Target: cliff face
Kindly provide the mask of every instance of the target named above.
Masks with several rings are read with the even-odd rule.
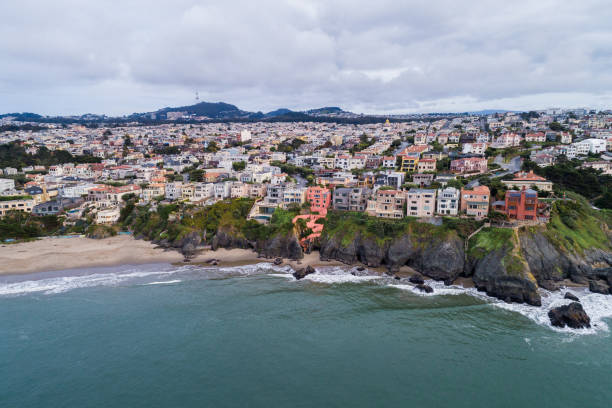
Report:
[[[462,274],[465,268],[463,241],[455,236],[442,240],[420,240],[410,235],[403,235],[394,240],[378,243],[373,237],[364,237],[360,234],[356,234],[354,238],[348,245],[344,246],[340,237],[324,235],[321,240],[320,254],[321,260],[338,260],[347,264],[359,262],[371,267],[387,266],[390,272],[395,272],[402,266],[407,265],[430,277],[440,280],[452,281]]]
[[[303,251],[296,236],[292,233],[274,235],[267,239],[262,239],[255,241],[250,241],[242,236],[227,229],[219,229],[211,241],[211,246],[214,251],[220,248],[233,249],[231,248],[251,249],[255,250],[260,256],[267,258],[275,258],[277,257],[295,260],[304,258]]]
[[[561,250],[546,232],[546,226],[528,230],[485,228],[470,239],[467,255],[464,249],[464,241],[455,234],[428,235],[406,233],[393,239],[379,240],[374,237],[357,232],[348,240],[344,239],[343,232],[332,234],[323,234],[320,244],[320,260],[336,260],[349,264],[360,262],[371,267],[386,266],[392,274],[405,264],[428,277],[450,283],[460,276],[472,277],[477,288],[492,296],[508,301],[541,305],[538,287],[555,290],[558,282],[566,278],[581,284],[590,284],[592,290],[607,294],[612,286],[612,251],[594,248],[582,252]]]
[[[532,273],[542,287],[553,290],[558,288],[558,282],[564,279],[570,279],[574,282],[582,284],[601,281],[600,284],[612,286],[612,252],[599,248],[593,247],[580,252],[563,249],[551,241],[542,228],[538,229],[522,231],[519,234],[522,251]]]

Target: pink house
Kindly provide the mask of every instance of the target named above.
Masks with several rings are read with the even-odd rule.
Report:
[[[467,173],[484,173],[488,170],[487,163],[487,159],[478,157],[471,157],[467,158],[464,158],[451,161],[450,169],[453,172],[462,174]]]
[[[325,216],[327,212],[327,210],[331,204],[331,198],[332,194],[330,190],[322,187],[315,186],[313,187],[309,187],[306,192],[306,200],[310,203],[311,207],[310,208],[311,212],[318,212],[320,215]]]

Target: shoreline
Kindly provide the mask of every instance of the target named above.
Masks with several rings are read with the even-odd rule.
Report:
[[[0,245],[0,276],[19,275],[95,267],[110,267],[124,265],[137,265],[157,263],[166,263],[180,265],[191,265],[212,266],[211,260],[217,260],[217,267],[229,267],[266,262],[273,263],[273,259],[261,258],[255,251],[244,249],[235,249],[201,250],[189,262],[184,262],[184,256],[176,250],[162,248],[148,241],[134,239],[132,236],[121,235],[98,240],[84,237],[66,238],[43,238],[26,242]],[[318,250],[309,254],[305,254],[303,259],[295,261],[284,259],[282,265],[288,265],[295,269],[304,267],[347,266],[339,261],[320,261]]]

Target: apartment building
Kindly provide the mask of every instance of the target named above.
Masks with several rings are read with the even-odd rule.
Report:
[[[364,212],[367,207],[367,199],[370,193],[370,189],[363,187],[359,188],[336,188],[333,193],[333,208],[337,210]]]
[[[433,216],[436,208],[436,189],[423,189],[411,188],[406,194],[406,215],[416,217],[429,217]]]
[[[437,197],[437,213],[443,215],[450,215],[454,216],[458,214],[459,209],[460,197],[460,191],[456,188],[452,187],[448,187],[444,189],[438,190]]]
[[[8,196],[0,198],[0,216],[5,216],[8,212],[13,211],[19,211],[24,212],[31,213],[35,205],[35,200],[28,196],[18,196],[12,197]]]
[[[372,199],[368,200],[366,211],[368,215],[384,218],[400,219],[404,217],[404,207],[406,203],[406,196],[405,192],[397,190],[378,190]]]
[[[507,190],[505,196],[505,212],[509,219],[516,220],[537,220],[538,196],[537,192],[533,190],[524,188],[520,191],[514,190]]]
[[[332,194],[330,190],[326,188],[315,186],[307,188],[306,192],[306,199],[310,204],[310,212],[317,212],[321,215],[326,215],[327,211],[331,204],[332,198]]]

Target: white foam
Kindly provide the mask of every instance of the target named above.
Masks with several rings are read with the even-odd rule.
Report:
[[[74,289],[101,286],[114,286],[132,279],[143,278],[151,276],[160,276],[173,274],[177,270],[169,271],[132,272],[118,273],[96,273],[87,275],[58,277],[43,279],[0,284],[0,296],[8,296],[23,295],[31,293],[41,292],[45,294],[53,294],[62,293]]]
[[[145,285],[156,285],[173,284],[182,282],[182,280],[170,280],[168,281],[157,281],[148,283]]]
[[[350,269],[346,267],[340,266],[338,267],[325,267],[315,268],[315,273],[307,275],[302,279],[305,280],[320,283],[332,284],[355,283],[359,283],[372,281],[381,279],[384,277],[377,275],[357,275],[356,272],[357,272],[356,268]]]
[[[594,293],[585,288],[562,288],[558,291],[552,292],[542,289],[540,291],[542,306],[532,306],[527,304],[507,303],[501,300],[487,295],[483,292],[478,291],[474,288],[466,288],[454,285],[445,286],[440,282],[429,280],[424,283],[435,289],[433,293],[422,292],[413,285],[405,284],[392,284],[388,286],[403,290],[407,290],[419,296],[437,296],[466,294],[483,300],[495,307],[519,313],[540,325],[548,327],[556,331],[579,334],[592,334],[598,331],[609,332],[609,327],[603,319],[612,318],[612,296]],[[551,308],[568,304],[573,301],[563,298],[567,291],[579,297],[581,304],[591,320],[591,329],[583,329],[559,328],[551,325],[548,313]]]

